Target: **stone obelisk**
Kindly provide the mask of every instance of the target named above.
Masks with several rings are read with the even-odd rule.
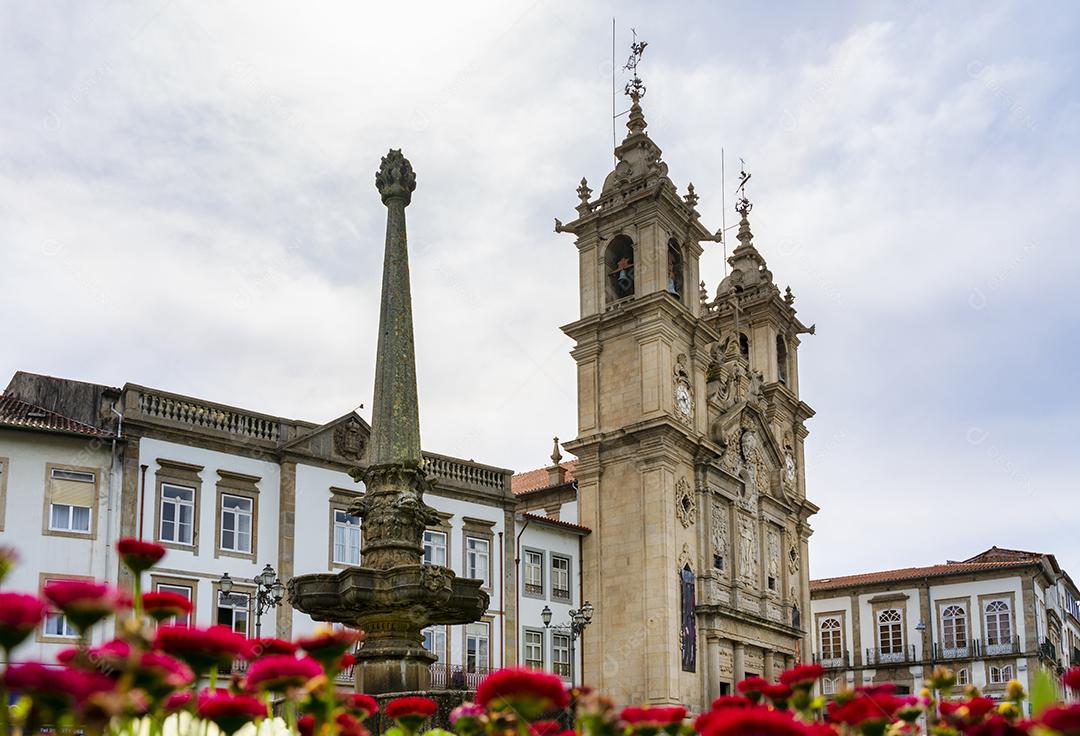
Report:
[[[434,624],[457,624],[475,621],[486,611],[489,600],[479,580],[458,578],[447,567],[422,564],[424,528],[439,521],[436,513],[422,501],[429,484],[421,454],[405,212],[417,183],[415,174],[400,150],[391,150],[383,159],[374,181],[387,211],[387,221],[380,316],[370,437],[364,466],[351,471],[354,478],[365,483],[365,495],[351,506],[351,512],[363,518],[362,567],[349,568],[337,574],[321,573],[294,577],[287,583],[291,605],[318,620],[342,622],[363,629],[368,635],[357,655],[356,680],[357,689],[370,694],[425,690],[430,684],[430,665],[436,658],[422,647],[422,628]]]

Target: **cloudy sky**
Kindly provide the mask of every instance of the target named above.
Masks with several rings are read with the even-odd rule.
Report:
[[[792,285],[802,320],[819,328],[800,350],[802,398],[817,409],[807,447],[808,493],[820,505],[810,562],[815,576],[965,558],[991,545],[1050,551],[1080,576],[1077,430],[1080,425],[1077,206],[1080,199],[1080,14],[1071,3],[930,3],[795,5],[535,2],[329,4],[150,2],[0,4],[0,313],[5,315],[0,384],[17,368],[115,385],[131,381],[288,417],[325,421],[370,402],[385,212],[373,187],[373,173],[387,147],[403,147],[420,181],[409,214],[424,447],[519,470],[544,464],[552,437],[576,434],[571,343],[557,328],[577,318],[576,253],[570,236],[552,233],[552,218],[571,219],[581,176],[598,185],[611,167],[611,17],[618,16],[620,65],[632,25],[650,44],[640,71],[648,86],[645,113],[679,189],[693,181],[707,227],[721,224],[721,150],[751,167],[755,239],[781,286]],[[712,291],[725,272],[719,245],[708,244],[701,269]]]

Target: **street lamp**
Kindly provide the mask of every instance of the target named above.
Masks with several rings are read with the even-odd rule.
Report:
[[[261,573],[254,578],[256,585],[255,597],[256,605],[256,637],[261,639],[261,619],[264,612],[279,605],[285,594],[285,587],[275,570],[267,563]],[[234,584],[228,573],[224,573],[218,584],[220,592],[227,596],[233,590]]]
[[[570,655],[572,668],[575,659],[574,646],[575,641],[581,636],[585,628],[590,624],[595,609],[589,601],[585,601],[580,609],[573,609],[569,611],[570,623],[551,625],[553,614],[549,606],[545,605],[541,612],[541,618],[546,629],[569,636],[570,641]]]

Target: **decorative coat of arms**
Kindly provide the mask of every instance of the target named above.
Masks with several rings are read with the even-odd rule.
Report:
[[[684,528],[688,528],[694,523],[697,509],[695,496],[689,483],[685,478],[681,478],[676,482],[675,489],[675,510],[676,516]]]

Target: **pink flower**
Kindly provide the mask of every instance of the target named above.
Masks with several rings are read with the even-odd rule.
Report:
[[[46,584],[43,591],[45,597],[57,607],[80,632],[84,632],[123,605],[123,600],[119,592],[108,584],[79,580],[55,580]]]
[[[43,620],[47,612],[47,606],[37,597],[32,595],[17,593],[0,593],[0,649],[9,652],[25,640]]]
[[[182,626],[162,626],[158,628],[155,640],[155,647],[186,662],[197,675],[205,673],[214,667],[230,667],[237,658],[249,658],[253,647],[245,637],[224,626],[214,626],[204,629]]]
[[[177,593],[166,591],[149,592],[142,595],[142,604],[144,612],[159,622],[174,617],[183,616],[191,613],[193,609],[193,603],[182,595]]]
[[[261,701],[254,697],[246,695],[233,695],[219,691],[211,694],[201,694],[198,701],[197,712],[201,718],[211,721],[228,736],[234,733],[249,722],[265,717],[267,712],[266,707]]]
[[[188,665],[178,659],[160,652],[152,651],[143,653],[139,659],[138,666],[135,670],[135,685],[145,690],[152,696],[158,699],[171,695],[174,691],[189,686],[195,679],[194,673]]]
[[[305,686],[309,681],[323,675],[323,670],[317,661],[309,657],[297,658],[292,655],[271,655],[254,660],[249,667],[245,681],[246,689],[251,692],[275,691],[280,692]]]
[[[328,671],[335,671],[342,656],[358,642],[363,640],[365,636],[363,632],[348,628],[334,629],[322,626],[312,636],[299,638],[297,642],[298,646],[319,662]]]
[[[1062,681],[1065,686],[1075,691],[1080,692],[1080,665],[1067,671],[1062,677]]]
[[[255,658],[273,655],[294,655],[298,647],[292,642],[278,638],[267,637],[259,639],[254,642],[253,655]]]
[[[819,664],[805,664],[798,665],[782,673],[779,678],[779,682],[794,689],[800,687],[808,689],[824,675],[824,668]]]
[[[126,566],[137,575],[151,568],[165,556],[166,548],[162,545],[133,538],[122,538],[117,543],[117,549],[121,558]]]
[[[354,693],[345,697],[344,704],[347,709],[357,714],[363,720],[377,712],[379,708],[377,701],[369,695],[358,693]]]
[[[414,696],[408,696],[392,700],[387,704],[385,712],[387,717],[397,722],[399,726],[410,732],[415,732],[427,718],[437,713],[437,704],[429,698]]]

